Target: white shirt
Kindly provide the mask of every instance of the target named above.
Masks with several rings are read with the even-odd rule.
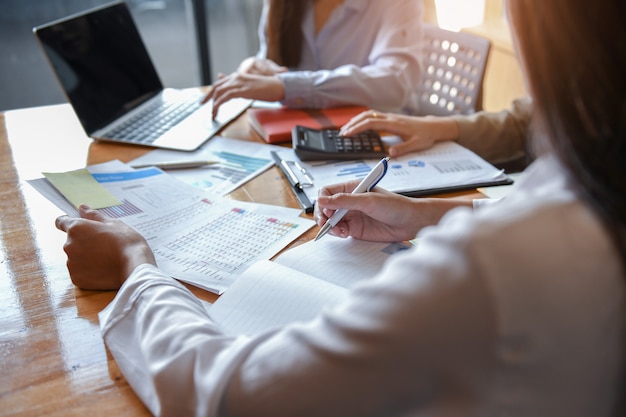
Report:
[[[300,66],[278,76],[286,86],[284,104],[290,107],[324,108],[345,105],[364,105],[380,111],[415,114],[418,107],[417,89],[421,81],[422,27],[422,0],[346,0],[336,7],[326,24],[316,36],[312,1],[303,19],[303,46]],[[260,49],[256,57],[265,58],[267,45],[265,33],[268,7],[267,1],[263,9],[259,26]]]
[[[597,217],[574,194],[554,160],[543,157],[531,167],[514,192],[500,202],[477,209],[454,209],[437,226],[422,230],[417,247],[393,256],[377,277],[354,288],[346,302],[328,310],[309,323],[294,325],[253,338],[223,336],[209,318],[203,306],[187,289],[152,266],[138,266],[100,317],[103,337],[130,385],[154,414],[168,416],[203,415],[254,416],[569,416],[605,417],[621,389],[617,381],[624,364],[624,275],[618,255]]]

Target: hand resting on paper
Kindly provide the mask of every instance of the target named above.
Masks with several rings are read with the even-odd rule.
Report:
[[[389,133],[400,136],[404,142],[389,147],[388,153],[393,158],[410,152],[423,150],[432,147],[437,141],[454,140],[458,139],[459,133],[458,125],[453,119],[446,117],[424,116],[426,117],[401,115],[392,113],[382,113],[369,110],[354,117],[342,127],[340,133],[345,136],[351,136],[369,129]]]
[[[68,256],[67,265],[72,282],[80,288],[91,290],[117,290],[137,266],[146,263],[157,265],[154,256],[149,246],[143,237],[131,227],[118,220],[109,218],[94,210],[89,209],[85,204],[79,207],[80,218],[74,218],[67,216],[61,216],[57,218],[55,224],[58,229],[67,233],[67,238],[64,246],[64,250]]]
[[[378,187],[371,192],[359,194],[350,194],[354,188],[358,185],[359,181],[351,181],[321,188],[315,205],[314,214],[316,223],[321,227],[337,209],[345,209],[349,210],[342,219],[329,233],[342,238],[351,237],[363,240],[387,242],[395,242],[413,239],[421,228],[436,224],[446,212],[453,208],[461,206],[472,207],[472,202],[468,200],[441,198],[412,198],[393,193]]]

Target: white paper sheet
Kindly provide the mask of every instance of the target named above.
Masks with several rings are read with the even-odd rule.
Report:
[[[386,260],[395,253],[410,248],[411,244],[399,243],[381,243],[329,237],[316,241],[311,241],[284,252],[273,261],[260,261],[250,267],[240,277],[212,306],[208,307],[209,314],[227,334],[255,334],[294,322],[310,320],[325,308],[340,302],[347,296],[350,287],[360,281],[371,279],[381,270]]]
[[[389,168],[385,176],[377,185],[390,191],[401,193],[409,193],[415,191],[448,189],[465,186],[470,188],[489,183],[497,183],[509,179],[504,173],[493,166],[468,149],[452,141],[445,141],[437,144],[428,150],[413,153],[392,159],[389,164]],[[314,187],[303,188],[306,194],[313,202],[317,197],[319,189],[328,185],[345,182],[351,180],[360,180],[374,167],[378,160],[354,160],[350,161],[321,161],[299,162],[313,179]],[[298,160],[293,150],[283,150],[278,153],[285,160]]]
[[[184,183],[156,168],[133,170],[116,161],[87,167],[96,180],[122,201],[122,205],[98,210],[111,218],[118,218],[134,228],[145,237],[155,254],[158,266],[172,276],[216,293],[221,293],[247,268],[258,260],[270,258],[314,225],[313,221],[299,217],[300,210],[281,207],[236,201],[210,193]],[[70,215],[77,215],[76,211],[44,178],[28,182],[60,208]]]
[[[202,189],[222,195],[227,194],[271,167],[274,163],[270,155],[271,150],[279,150],[285,148],[273,145],[216,136],[195,152],[184,152],[162,149],[156,149],[129,162],[129,164],[145,164],[169,161],[210,160],[219,161],[218,164],[199,168],[170,170],[169,174],[187,183]]]

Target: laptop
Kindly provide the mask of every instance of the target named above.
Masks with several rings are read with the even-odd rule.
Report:
[[[203,94],[197,89],[182,89],[164,88],[124,0],[112,3],[33,28],[34,33],[60,84],[87,135],[96,140],[119,142],[162,148],[189,151],[195,150],[248,108],[252,101],[247,99],[233,99],[221,106],[216,119],[212,120],[212,102],[201,105]]]

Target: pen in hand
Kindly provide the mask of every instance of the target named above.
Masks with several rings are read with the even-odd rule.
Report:
[[[371,191],[387,172],[389,157],[385,157],[380,161],[377,164],[357,186],[351,193],[353,194],[363,193]],[[314,240],[317,241],[329,231],[344,217],[348,210],[346,209],[339,209],[331,216],[321,228]]]

